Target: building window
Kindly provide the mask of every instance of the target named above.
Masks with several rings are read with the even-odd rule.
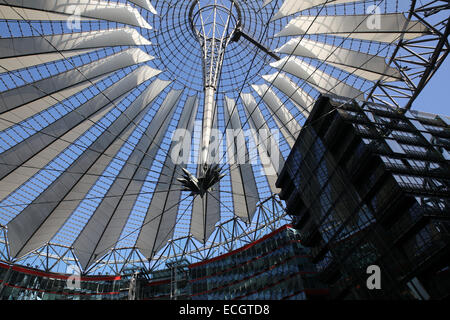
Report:
[[[417,138],[417,135],[415,133],[402,131],[395,130],[391,132],[391,135],[394,137],[415,138]]]
[[[391,158],[392,157],[381,156],[382,161],[389,166],[400,166],[404,167],[404,164],[401,159]]]
[[[401,144],[402,149],[406,152],[421,153],[426,153],[428,150],[425,148],[420,146],[405,144]]]
[[[421,187],[423,186],[425,181],[424,178],[414,176],[400,175],[394,175],[394,177],[397,182],[400,186],[417,186]]]

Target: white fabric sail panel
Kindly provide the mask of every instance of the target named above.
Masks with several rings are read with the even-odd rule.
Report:
[[[116,120],[109,125],[108,129],[101,134],[94,142],[89,149],[85,150],[65,171],[26,208],[8,224],[8,236],[10,241],[11,255],[16,256],[26,253],[23,249],[26,242],[36,231],[61,202],[73,189],[82,178],[87,171],[100,159],[101,155],[105,153],[108,148],[116,143],[118,149],[122,143],[118,141],[121,136],[127,134],[127,130],[131,126],[130,121],[138,118],[146,106],[135,100]],[[102,161],[102,165],[108,164],[110,160]]]
[[[87,49],[83,50],[77,50],[60,53],[52,53],[32,55],[19,57],[8,58],[0,59],[0,72],[9,72],[31,67],[46,63],[53,62],[70,58],[76,56],[85,54],[96,51],[94,49]]]
[[[295,57],[286,57],[269,65],[273,67],[284,71],[306,81],[315,87],[322,93],[331,93],[352,99],[363,99],[364,95],[361,91],[330,75],[315,67]]]
[[[1,202],[38,172],[52,161],[56,157],[74,142],[89,129],[108,112],[115,106],[111,104],[98,112],[88,119],[91,120],[83,122],[65,134],[59,139],[55,141],[20,166],[16,168],[9,174],[0,180],[0,200]]]
[[[154,14],[157,14],[157,12],[150,2],[149,0],[129,0],[129,2],[131,2],[149,11]]]
[[[87,172],[66,197],[61,202],[27,242],[22,251],[25,254],[41,246],[50,241],[53,237],[64,224],[79,204],[86,196],[93,185],[96,183],[98,176],[102,174],[115,153],[111,148],[117,148],[113,144]],[[157,79],[141,94],[143,104],[151,104],[156,97],[171,83]],[[137,197],[139,190],[133,190],[129,187],[125,193],[130,195],[121,198],[121,205],[128,202],[128,197],[133,198],[130,205],[125,208],[126,212],[122,212],[119,207],[116,211],[115,219],[112,219],[109,225],[114,231],[113,223],[118,221],[117,213],[122,214],[122,220],[126,220]],[[151,140],[145,136],[140,142],[136,149],[143,150],[150,142],[143,141],[146,139]],[[110,234],[105,232],[104,239],[108,245],[115,244],[117,239],[110,241],[107,235]],[[131,181],[131,183],[138,183],[142,185],[145,177],[136,181]],[[147,167],[140,167],[137,163],[135,168],[144,169]],[[123,141],[124,137],[117,142]],[[100,242],[98,248],[100,248]]]
[[[291,123],[287,120],[282,122],[278,114],[283,112],[279,112],[275,113],[275,111],[280,111],[282,104],[281,100],[277,97],[273,91],[271,91],[272,95],[269,94],[270,88],[265,84],[260,86],[254,85],[251,87],[257,92],[260,97],[264,96],[263,101],[268,107],[269,112],[272,114],[272,119],[283,136],[291,148],[292,148],[296,140],[294,136],[295,132],[294,130],[292,133],[288,127]]]
[[[144,18],[140,14],[138,10],[129,5],[118,3],[109,3],[104,1],[88,0],[66,0],[62,2],[57,0],[0,0],[0,4],[5,4],[20,7],[39,10],[66,14],[70,16],[78,16],[117,22],[147,29],[153,29]]]
[[[149,259],[154,253],[156,242],[161,240],[158,236],[159,228],[163,225],[164,229],[171,225],[171,220],[175,217],[178,210],[179,193],[175,189],[181,189],[180,186],[175,187],[176,182],[175,167],[171,161],[171,153],[169,152],[164,163],[163,168],[154,192],[142,226],[137,239],[136,245],[145,256]],[[173,90],[167,98],[164,103],[168,108],[173,109],[173,113],[180,100],[182,92],[181,90]],[[166,122],[162,132],[159,133],[159,140],[155,145],[155,156],[158,147],[162,141],[167,128],[171,119],[163,119],[159,122]],[[187,101],[186,107],[183,111],[183,113],[192,111],[192,107],[196,107],[196,103],[192,98]],[[163,220],[162,217],[167,214]],[[194,101],[195,105],[191,105]],[[165,240],[171,240],[169,238]]]
[[[254,140],[258,146],[262,146],[264,150],[263,155],[268,156],[273,166],[274,171],[271,175],[277,174],[281,172],[281,169],[284,165],[284,160],[278,148],[279,143],[276,141],[272,135],[265,136],[264,138],[260,131],[270,132],[270,128],[269,128],[265,119],[262,113],[257,105],[255,98],[250,94],[241,94],[242,101],[243,101],[247,118],[251,127],[260,137]],[[275,152],[270,152],[271,149]]]
[[[107,226],[95,249],[94,256],[100,257],[104,254],[116,244],[140,193],[143,185],[155,156],[157,148],[155,147],[156,143],[152,143],[156,135],[151,136],[150,134],[155,132],[155,128],[159,128],[161,123],[164,123],[164,118],[156,115],[147,129],[146,133],[142,138],[137,147],[140,150],[146,150],[139,162],[134,158],[135,165],[131,165],[134,169],[134,173],[132,179],[128,180],[128,184],[118,205],[113,211],[112,217]],[[170,84],[170,81],[164,81],[157,79],[152,83],[151,87],[152,92],[158,94]],[[87,266],[89,267],[93,260],[91,259]],[[158,111],[160,115],[163,111]]]
[[[95,257],[100,257],[115,245],[125,225],[137,198],[139,191],[130,193],[130,187],[133,188],[131,178],[136,175],[138,168],[143,166],[143,160],[147,157],[154,159],[156,155],[155,151],[162,141],[174,113],[182,91],[172,91],[166,99],[166,103],[160,108],[151,123],[146,134],[142,139],[140,149],[151,150],[150,153],[142,154],[142,152],[133,152],[130,158],[131,163],[136,163],[136,166],[132,166],[124,167],[120,175],[124,179],[116,180],[108,193],[123,195],[119,198],[115,199],[104,199],[95,214],[86,227],[82,232],[74,245],[80,253],[77,255],[84,268],[88,267],[95,262]],[[158,185],[154,195],[159,194]],[[164,184],[163,188],[168,189],[168,185]],[[165,174],[163,169],[162,175]]]
[[[195,239],[204,244],[208,241],[215,228],[216,223],[220,221],[220,193],[218,188],[208,192],[202,199],[200,196],[196,196],[193,200],[190,232]]]
[[[352,15],[330,16],[300,16],[291,20],[285,28],[275,35],[276,37],[287,36],[295,36],[319,34],[325,34],[364,40],[391,43],[399,41],[402,37],[407,40],[415,39],[428,33],[427,27],[419,21],[408,21],[402,13],[397,14],[381,14],[378,16],[380,20],[380,24],[376,27],[371,25],[370,15]]]
[[[175,111],[177,102],[175,99],[180,97],[182,91],[175,91],[168,95],[169,102],[161,106],[151,123],[149,132],[144,135],[147,136],[140,141],[146,145],[136,147],[128,159],[127,164],[123,166],[119,174],[115,179],[104,198],[101,202],[76,240],[73,245],[75,253],[84,270],[95,261],[99,254],[104,251],[104,247],[112,246],[115,242],[108,243],[101,240],[106,232],[112,231],[107,229],[111,222],[120,202],[126,191],[137,168],[145,155],[142,150],[148,149],[148,145],[160,145],[170,122]],[[136,104],[144,105],[148,105],[149,101],[141,99]],[[120,230],[116,229],[116,237],[120,236]],[[158,186],[155,194],[158,192]],[[163,188],[167,188],[166,184]]]
[[[271,112],[275,117],[274,118],[278,123],[279,128],[286,140],[290,146],[292,148],[301,129],[301,127],[296,120],[282,102],[272,89],[266,84],[260,85],[252,85],[252,87],[263,100],[268,107]]]
[[[271,83],[289,98],[303,115],[306,119],[309,115],[311,110],[315,103],[315,99],[302,89],[285,74],[283,73],[274,73],[276,74],[265,75],[261,77],[269,83]]]
[[[136,87],[138,85],[156,75],[153,69],[147,66],[142,66],[108,88],[101,94],[95,96],[79,107],[73,112],[71,112],[55,122],[4,152],[0,154],[0,162],[10,164],[10,166],[0,166],[0,179],[1,179],[23,163],[27,161],[47,146],[55,141],[59,137],[63,135],[77,125],[84,121],[103,107]]]
[[[155,143],[151,143],[154,139],[151,138],[155,135],[163,120],[159,116],[159,118],[151,121],[156,125],[150,125],[147,130],[148,130],[139,145],[139,149],[146,149],[145,155],[140,163],[135,166],[136,170],[120,202],[114,213],[113,217],[98,246],[95,254],[100,255],[111,248],[110,246],[116,244],[118,238],[126,223],[132,209],[135,204],[147,176],[157,153],[158,147]],[[158,79],[151,86],[156,85],[154,89],[159,88],[162,90],[170,84],[170,81],[163,81]]]
[[[260,200],[255,180],[253,171],[250,164],[239,165],[237,168],[232,168],[230,174],[232,184],[233,196],[233,204],[234,214],[242,219],[245,223],[251,223],[255,214],[257,209],[257,205]]]
[[[364,1],[362,0],[284,0],[284,1],[278,12],[273,16],[272,21],[303,11],[321,5],[333,5],[346,3]]]
[[[0,116],[0,131],[3,131],[45,110],[74,95],[91,86],[96,84],[100,81],[107,77],[107,75],[96,78],[90,81],[86,81],[66,89],[24,105],[8,112],[4,113]],[[65,105],[69,106],[68,102]]]
[[[122,144],[122,140],[118,140],[106,150],[105,155],[102,155],[70,192],[67,196],[65,196],[54,210],[46,216],[35,216],[36,220],[33,224],[33,229],[26,234],[21,234],[20,240],[14,239],[18,237],[11,232],[10,239],[17,248],[14,253],[16,257],[21,257],[36,249],[37,249],[49,242],[52,238],[64,224],[71,214],[75,211],[97,180],[99,175],[103,172],[111,159],[111,154],[114,154]],[[29,215],[35,213],[29,210],[25,210],[11,222],[12,230],[15,230],[15,224],[29,223],[32,219]],[[97,121],[115,106],[110,104],[106,109],[91,119]],[[85,122],[73,130],[81,132],[82,127],[88,130],[89,123]],[[50,156],[57,156],[56,151],[48,154]],[[57,141],[58,147],[62,144]],[[75,136],[72,132],[68,134]]]
[[[167,242],[168,240],[172,239],[174,234],[179,205],[178,203],[181,197],[180,185],[176,179],[182,176],[179,169],[178,171],[174,166],[171,191],[167,193],[167,199],[165,207],[165,212],[161,217],[162,220],[159,227],[159,231],[156,236],[156,241],[154,247],[153,254],[161,250]],[[183,113],[178,128],[185,129],[189,132],[193,131],[194,124],[198,109],[198,101],[196,95],[188,98],[185,107],[188,111]],[[167,172],[169,172],[168,168],[173,166],[171,158],[169,156],[166,160],[167,167]],[[172,145],[169,154],[172,154],[172,152],[174,145]],[[184,163],[181,166],[186,167]],[[160,189],[164,189],[162,185]],[[174,184],[178,183],[178,185]]]
[[[294,145],[296,140],[285,127],[280,121],[279,118],[275,117],[274,116],[273,120],[281,133],[291,149]]]
[[[136,30],[128,27],[109,30],[81,32],[67,34],[41,36],[31,37],[24,37],[4,38],[0,39],[0,58],[5,58],[40,54],[45,53],[57,53],[62,51],[61,58],[69,51],[76,50],[107,47],[114,46],[143,46],[152,44]],[[8,68],[8,63],[3,67]]]
[[[172,143],[167,156],[165,162],[149,207],[146,214],[150,218],[144,226],[139,236],[138,245],[141,251],[147,259],[151,259],[157,252],[161,250],[172,237],[174,233],[179,207],[182,187],[177,180],[181,175],[180,167],[187,167],[184,163],[177,164],[173,163],[172,154],[176,143]],[[192,131],[198,108],[198,101],[196,96],[192,96],[187,99],[180,119],[177,128]],[[184,143],[182,140],[177,143]]]
[[[289,41],[279,49],[275,50],[276,52],[321,60],[336,67],[363,78],[374,82],[379,80],[388,81],[396,81],[401,78],[400,72],[395,68],[388,65],[384,57],[369,54],[327,44],[303,38],[294,38]]]
[[[247,223],[251,222],[256,210],[256,206],[259,200],[259,194],[257,188],[253,170],[251,163],[256,159],[251,159],[245,143],[245,138],[238,112],[235,106],[236,102],[232,99],[225,97],[225,122],[230,124],[228,128],[239,135],[241,135],[240,139],[235,137],[234,133],[230,135],[227,132],[227,155],[231,153],[235,154],[230,163],[229,161],[234,214]],[[242,152],[243,157],[238,154]]]
[[[22,8],[18,7],[13,7],[6,5],[0,5],[0,20],[18,20],[41,21],[67,21],[69,17],[65,14],[55,13],[39,10]],[[88,21],[95,20],[89,18],[83,17],[79,17],[80,21]]]
[[[269,128],[266,123],[262,114],[257,105],[255,98],[250,94],[246,94],[242,93],[241,98],[245,108],[244,108],[248,121],[250,127],[253,131],[253,138],[258,150],[258,152],[263,169],[267,178],[270,189],[274,194],[278,194],[281,190],[275,186],[276,181],[279,174],[284,166],[285,161],[278,147],[278,144],[272,136],[266,137],[259,135],[261,129],[262,129],[269,133]]]
[[[64,89],[68,88],[81,82],[101,76],[123,68],[148,61],[154,58],[137,48],[131,48],[126,50],[80,67],[54,76],[50,78],[43,79],[23,86],[6,91],[0,94],[0,114],[22,105]],[[155,75],[158,71],[154,69]]]

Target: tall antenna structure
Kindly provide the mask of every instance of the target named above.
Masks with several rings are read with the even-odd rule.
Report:
[[[241,23],[241,14],[238,4],[233,0],[229,1],[223,0],[224,1],[213,0],[215,2],[195,0],[192,5],[189,15],[192,30],[200,45],[202,50],[203,77],[204,83],[204,108],[202,128],[202,135],[200,163],[202,166],[208,162],[208,152],[215,112],[216,105],[215,101],[226,48],[232,40]]]

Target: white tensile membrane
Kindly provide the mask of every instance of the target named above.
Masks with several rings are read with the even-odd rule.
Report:
[[[62,237],[65,226],[77,233],[65,246],[70,247],[83,270],[90,270],[118,245],[124,232],[137,223],[133,246],[147,259],[152,260],[174,237],[181,206],[180,179],[188,164],[176,162],[170,156],[177,147],[174,141],[164,148],[165,159],[158,158],[167,133],[175,128],[193,132],[195,120],[201,120],[201,137],[196,179],[205,172],[204,163],[214,163],[212,133],[224,124],[236,134],[246,126],[257,151],[250,150],[241,136],[223,134],[226,151],[244,154],[250,163],[241,163],[228,156],[224,172],[229,176],[230,204],[225,207],[220,183],[216,183],[203,194],[192,197],[191,216],[184,220],[187,236],[207,246],[226,211],[251,228],[265,189],[274,196],[280,192],[275,183],[285,161],[275,130],[291,148],[302,128],[298,115],[306,119],[314,105],[316,93],[332,94],[353,99],[365,99],[366,93],[359,84],[402,82],[403,73],[383,56],[374,53],[376,45],[394,46],[401,40],[415,39],[430,33],[424,23],[407,19],[404,13],[381,13],[379,27],[374,28],[369,14],[325,15],[335,8],[355,8],[366,1],[344,0],[286,0],[277,4],[271,0],[258,0],[255,5],[268,14],[264,25],[273,25],[271,39],[275,39],[266,52],[258,51],[261,57],[268,54],[267,63],[253,83],[246,83],[242,92],[221,92],[220,81],[223,67],[228,51],[232,46],[252,46],[242,34],[251,30],[244,20],[238,23],[240,1],[211,1],[212,8],[222,5],[220,14],[203,6],[206,2],[200,1],[193,11],[195,21],[211,27],[209,32],[201,28],[195,29],[191,40],[201,51],[204,91],[180,86],[177,79],[170,77],[164,62],[156,56],[159,38],[170,39],[170,30],[153,30],[149,18],[171,1],[164,1],[134,0],[118,3],[99,0],[0,0],[0,19],[9,26],[18,23],[29,26],[28,32],[11,28],[10,36],[0,37],[0,74],[11,75],[12,85],[0,92],[0,138],[6,142],[0,154],[0,181],[1,223],[6,225],[11,258],[20,259]],[[117,105],[128,101],[127,107],[102,131],[89,148],[75,155],[69,167],[42,190],[34,191],[38,174],[51,171],[48,166],[107,116],[116,112]],[[132,138],[139,122],[154,111],[145,131],[108,187],[104,195],[80,223],[75,214],[109,167]],[[152,195],[141,215],[142,221],[133,220],[149,175],[155,180]],[[75,99],[80,100],[76,107],[52,119],[52,112],[65,100],[68,106]],[[53,34],[32,26],[36,21],[63,27]],[[46,76],[44,68],[52,68],[65,63],[65,69]],[[334,70],[358,79],[352,83],[337,76]],[[28,72],[38,74],[38,80],[19,79]],[[260,163],[258,170],[248,158],[254,152]],[[157,162],[163,167],[156,177],[150,171]],[[71,23],[80,23],[84,28],[67,31]],[[147,87],[134,96],[130,93],[144,83]],[[368,48],[348,45],[352,42],[368,44]],[[28,203],[17,205],[18,199],[27,199]],[[313,16],[323,5],[325,9],[317,16]],[[259,178],[263,178],[267,186],[261,187]],[[32,127],[35,121],[42,121],[36,129]],[[246,116],[239,118],[238,107]],[[276,12],[270,22],[269,12]],[[169,43],[162,50],[172,50]],[[184,144],[187,136],[177,142]]]

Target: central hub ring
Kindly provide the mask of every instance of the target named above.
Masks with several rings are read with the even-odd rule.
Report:
[[[236,28],[239,28],[241,23],[241,13],[237,1],[233,0],[216,0],[212,5],[210,1],[206,1],[194,0],[189,11],[189,19],[192,31],[195,37],[198,37],[205,41],[214,39],[218,40],[223,39],[227,39],[232,35]]]
[[[193,94],[203,92],[205,88],[205,55],[212,56],[212,52],[205,52],[205,48],[210,48],[209,43],[224,52],[219,84],[216,88],[220,94],[233,94],[237,91],[251,91],[249,84],[260,81],[260,74],[266,74],[272,71],[267,62],[271,61],[269,56],[256,54],[255,47],[248,44],[246,40],[238,38],[242,31],[253,39],[259,40],[266,48],[276,48],[281,46],[284,40],[273,36],[289,21],[286,17],[272,22],[270,20],[276,1],[264,6],[265,1],[223,0],[215,2],[212,0],[153,0],[152,3],[160,15],[149,15],[149,22],[154,28],[154,32],[148,32],[148,39],[156,46],[147,46],[148,53],[159,58],[157,60],[166,72],[161,76],[176,80],[177,88],[188,88]],[[222,42],[228,44],[225,48],[220,45],[220,40],[204,39],[200,37],[192,26],[193,17],[201,8],[217,4],[227,8],[226,15],[228,16],[231,8],[233,19],[230,25],[229,33],[237,20],[236,32]],[[202,16],[206,16],[208,11],[204,8]]]

